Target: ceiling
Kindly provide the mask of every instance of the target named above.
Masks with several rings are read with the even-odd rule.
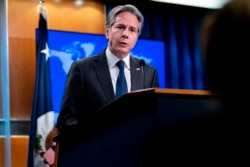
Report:
[[[213,9],[217,9],[222,7],[222,6],[232,0],[98,0],[105,3],[123,4],[133,3],[134,4],[143,4],[158,3],[164,3],[169,4],[180,5],[194,7],[202,8]]]
[[[229,2],[231,0],[150,0],[152,1],[164,3],[168,3],[182,5],[196,7],[207,8],[212,9],[216,9],[220,8],[225,4]]]

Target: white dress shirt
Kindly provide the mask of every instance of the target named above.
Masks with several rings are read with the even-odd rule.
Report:
[[[116,94],[116,82],[118,77],[119,71],[119,69],[116,64],[120,59],[119,59],[113,54],[111,52],[108,47],[106,50],[106,53],[107,61],[109,68],[109,69],[111,76],[114,91]],[[124,69],[125,76],[127,84],[128,92],[132,91],[131,90],[131,82],[130,65],[130,55],[127,55],[123,60],[125,64]]]

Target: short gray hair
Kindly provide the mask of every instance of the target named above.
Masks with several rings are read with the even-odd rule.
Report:
[[[127,5],[121,5],[117,6],[112,9],[111,10],[108,15],[106,21],[106,26],[108,27],[112,27],[116,20],[116,16],[121,13],[125,12],[129,12],[135,15],[137,18],[140,24],[139,27],[138,33],[140,36],[143,25],[144,21],[144,17],[140,11],[135,6],[130,4],[125,4]]]

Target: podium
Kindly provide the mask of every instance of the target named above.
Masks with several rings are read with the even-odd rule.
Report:
[[[84,126],[77,134],[65,137],[59,135],[57,138],[57,143],[58,147],[56,161],[56,166],[61,167],[136,167],[140,166],[142,151],[143,153],[145,143],[149,139],[156,133],[167,127],[189,119],[212,113],[217,111],[219,100],[218,96],[208,91],[196,90],[164,89],[153,88],[128,93],[102,108],[89,117]]]

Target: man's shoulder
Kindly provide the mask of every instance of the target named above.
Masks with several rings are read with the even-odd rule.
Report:
[[[103,60],[104,56],[105,58],[105,53],[103,52],[96,54],[83,58],[76,61],[76,63],[81,64],[90,63],[95,61],[99,61]]]

